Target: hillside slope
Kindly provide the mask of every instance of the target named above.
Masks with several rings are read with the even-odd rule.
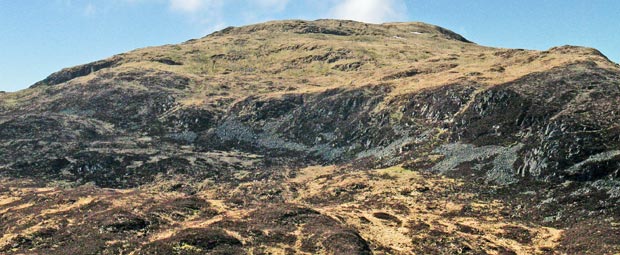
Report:
[[[91,254],[267,254],[317,253],[338,254],[526,254],[571,253],[612,254],[620,251],[620,106],[620,67],[594,49],[571,46],[557,47],[544,51],[482,47],[446,29],[422,23],[390,23],[378,25],[336,20],[279,21],[223,30],[186,43],[140,49],[84,65],[64,69],[20,92],[0,94],[0,234],[0,253]]]

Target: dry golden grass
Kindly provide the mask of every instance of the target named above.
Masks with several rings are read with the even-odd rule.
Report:
[[[449,235],[464,240],[472,247],[480,247],[489,254],[499,254],[493,247],[502,247],[507,248],[519,254],[545,254],[556,247],[559,243],[562,231],[557,229],[511,221],[503,217],[500,212],[504,206],[500,201],[477,200],[474,194],[462,191],[459,187],[463,185],[462,181],[438,176],[429,176],[397,167],[360,172],[343,173],[333,166],[321,167],[304,168],[295,178],[288,181],[303,187],[299,192],[300,196],[290,198],[297,203],[305,204],[335,218],[344,218],[347,224],[359,230],[364,238],[374,244],[391,248],[395,254],[409,254],[421,245],[415,242],[429,237],[422,231],[416,233],[414,224],[427,224],[430,230],[436,230],[446,234],[447,239]],[[368,188],[356,191],[352,199],[345,202],[337,201],[321,203],[312,203],[314,197],[329,197],[331,191],[353,186],[351,184],[366,184]],[[504,227],[514,227],[528,231],[532,237],[531,243],[523,243],[505,236]],[[465,206],[484,213],[475,217],[460,214]],[[377,217],[378,213],[389,215],[386,219]],[[463,231],[463,226],[476,230],[471,232]]]
[[[357,230],[376,250],[376,254],[422,254],[421,247],[432,247],[439,244],[438,249],[450,250],[451,245],[464,245],[491,254],[500,254],[501,249],[507,249],[519,254],[547,254],[558,246],[562,234],[562,230],[506,219],[501,212],[508,208],[500,201],[480,198],[466,190],[461,180],[406,170],[398,166],[382,169],[359,171],[344,166],[313,166],[296,171],[295,178],[286,178],[272,184],[249,182],[237,186],[215,185],[209,181],[195,186],[201,190],[196,196],[208,202],[210,208],[218,213],[212,217],[202,217],[197,214],[190,214],[181,220],[163,212],[149,214],[167,223],[166,227],[156,229],[149,233],[146,240],[152,242],[169,238],[183,230],[194,228],[205,228],[226,220],[230,221],[247,219],[255,207],[232,205],[229,199],[236,189],[254,187],[255,192],[262,193],[261,187],[282,187],[285,191],[283,197],[286,203],[312,208]],[[136,189],[119,190],[90,187],[71,189],[30,187],[23,182],[7,181],[3,180],[0,184],[14,188],[0,193],[0,213],[9,217],[20,217],[17,225],[0,236],[0,247],[15,241],[15,237],[32,235],[43,229],[58,228],[61,221],[68,220],[70,226],[80,225],[78,218],[71,218],[74,213],[103,202],[108,204],[106,211],[128,211],[143,215],[144,206],[186,197],[183,193],[161,190],[168,184],[164,182]],[[60,196],[69,196],[76,201],[43,208],[31,202],[33,197],[56,198]],[[275,245],[265,248],[274,254],[284,254],[289,247]],[[228,234],[244,242],[251,241],[239,233],[227,228]],[[298,226],[297,235],[302,235],[303,226]],[[301,251],[301,242],[292,247]],[[389,247],[389,251],[382,251],[379,247]],[[296,187],[292,193],[290,187]]]
[[[591,61],[604,68],[620,70],[617,64],[610,62],[596,50],[582,47],[557,47],[547,51],[517,50],[487,47],[446,38],[449,34],[431,25],[420,23],[391,23],[376,25],[345,21],[324,20],[308,23],[323,29],[346,29],[359,33],[347,36],[317,33],[298,33],[301,21],[278,21],[233,29],[226,33],[219,33],[176,45],[143,48],[115,56],[121,60],[119,65],[76,78],[57,88],[79,86],[103,75],[143,70],[171,72],[191,79],[190,89],[176,92],[182,107],[195,107],[212,103],[224,99],[238,99],[251,95],[276,96],[285,93],[310,93],[323,91],[330,88],[363,86],[370,84],[383,84],[394,87],[391,96],[454,83],[471,82],[491,86],[511,81],[531,73],[545,71],[555,67],[577,62]],[[34,99],[51,101],[41,88],[0,95],[0,105],[9,108],[18,108]],[[416,74],[390,79],[385,77],[416,69]],[[336,67],[358,62],[358,67],[346,72]],[[136,86],[144,90],[148,88],[128,83],[117,86]],[[166,64],[167,60],[178,64]]]

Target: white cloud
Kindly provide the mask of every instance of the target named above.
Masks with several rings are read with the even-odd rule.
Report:
[[[204,27],[209,33],[226,27],[231,19],[239,22],[254,23],[258,21],[271,20],[270,15],[280,13],[285,10],[291,1],[289,0],[197,0],[157,0],[167,2],[170,10],[184,14],[191,22]],[[148,0],[123,0],[126,1],[150,1]]]
[[[372,23],[380,23],[388,21],[396,21],[404,19],[406,16],[406,5],[403,0],[342,0],[341,2],[332,8],[330,13],[334,18],[343,19],[347,19]]]
[[[170,7],[172,10],[191,13],[197,12],[199,10],[205,5],[207,1],[203,0],[170,0]]]

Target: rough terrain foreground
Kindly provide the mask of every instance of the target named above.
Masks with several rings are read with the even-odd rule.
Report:
[[[570,46],[555,47],[545,51],[491,48],[478,45],[446,29],[422,23],[391,23],[376,25],[349,21],[323,20],[315,21],[280,21],[224,30],[180,44],[140,49],[88,64],[64,69],[22,91],[0,94],[0,254],[526,254],[612,254],[620,252],[620,67],[594,49]]]

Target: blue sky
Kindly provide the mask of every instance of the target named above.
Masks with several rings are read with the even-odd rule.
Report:
[[[520,0],[510,1],[488,0],[272,0],[243,1],[239,0],[0,0],[0,90],[13,91],[25,88],[53,72],[63,68],[101,59],[137,48],[181,42],[202,36],[227,26],[237,26],[277,19],[297,19],[342,18],[377,23],[392,21],[420,21],[446,27],[481,45],[511,48],[544,49],[565,44],[595,47],[615,62],[620,62],[620,0]]]

